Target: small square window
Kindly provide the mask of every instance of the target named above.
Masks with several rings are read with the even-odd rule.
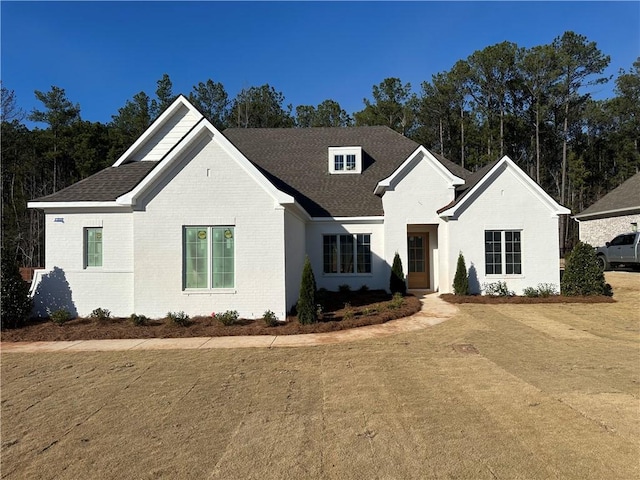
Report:
[[[344,156],[342,155],[335,155],[334,158],[334,168],[336,171],[340,171],[344,170]]]

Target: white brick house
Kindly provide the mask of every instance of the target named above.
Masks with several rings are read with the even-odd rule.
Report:
[[[84,317],[97,307],[107,308],[120,317],[134,312],[156,318],[180,309],[193,316],[234,309],[244,318],[259,318],[268,308],[282,319],[296,302],[305,255],[310,258],[318,286],[333,290],[344,283],[356,288],[388,289],[390,268],[395,251],[401,256],[410,288],[450,292],[459,251],[464,254],[477,291],[484,282],[506,281],[510,289],[521,292],[524,287],[547,283],[559,284],[558,251],[558,215],[569,214],[506,156],[474,174],[385,127],[282,129],[229,129],[219,133],[184,97],[179,97],[110,168],[56,193],[30,202],[29,207],[43,209],[46,215],[46,269],[36,272],[32,289],[38,315],[63,306]]]

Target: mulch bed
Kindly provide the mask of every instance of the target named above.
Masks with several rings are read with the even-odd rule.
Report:
[[[588,304],[595,303],[617,303],[612,297],[599,295],[595,296],[573,296],[555,295],[547,297],[501,296],[473,295],[463,296],[459,296],[452,294],[441,294],[440,298],[452,304],[461,304],[465,303],[478,304],[535,304],[548,303],[552,304],[565,303],[584,303]]]
[[[392,307],[391,296],[383,291],[373,291],[363,292],[322,292],[320,300],[324,306],[324,313],[317,323],[308,325],[301,325],[295,316],[287,318],[286,323],[272,327],[267,326],[263,320],[238,320],[236,324],[226,327],[218,320],[208,317],[194,317],[187,326],[175,325],[165,319],[150,320],[147,325],[135,326],[129,318],[112,318],[101,321],[89,318],[78,318],[59,325],[47,320],[31,321],[24,327],[2,331],[1,340],[9,342],[19,342],[108,339],[156,338],[206,337],[245,335],[286,335],[327,332],[383,323],[392,320],[409,316],[419,311],[421,307],[419,299],[411,295],[404,297],[402,304],[396,308]]]

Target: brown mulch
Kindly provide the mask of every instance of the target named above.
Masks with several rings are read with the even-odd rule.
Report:
[[[290,316],[284,324],[272,327],[267,326],[262,319],[254,320],[239,319],[235,325],[225,326],[218,320],[208,317],[194,317],[186,327],[173,324],[166,319],[151,319],[146,325],[135,326],[129,318],[114,318],[101,321],[89,318],[77,318],[59,326],[48,320],[35,320],[20,328],[2,331],[1,341],[18,342],[109,339],[156,338],[209,337],[245,335],[286,335],[327,332],[383,323],[412,315],[420,310],[421,304],[417,297],[410,295],[405,296],[400,307],[392,308],[391,296],[382,291],[369,291],[365,292],[331,292],[321,293],[325,311],[317,323],[308,325],[301,325],[295,316]]]
[[[480,304],[535,304],[548,303],[552,304],[565,303],[617,303],[612,297],[599,295],[595,296],[574,296],[554,295],[547,297],[501,296],[471,295],[465,296],[450,294],[441,294],[440,298],[452,304],[461,304],[465,303]]]

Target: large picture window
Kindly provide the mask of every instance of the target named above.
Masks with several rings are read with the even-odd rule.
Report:
[[[85,267],[102,267],[103,258],[102,227],[96,227],[92,228],[84,228],[85,257],[84,261]]]
[[[371,273],[371,245],[370,234],[343,234],[341,235],[325,235],[323,238],[323,272],[326,274],[352,274],[356,273],[361,274]]]
[[[206,226],[198,227],[184,227],[184,260],[183,264],[184,280],[184,289],[208,289],[233,288],[235,284],[234,266],[235,258],[235,238],[234,227]]]
[[[516,231],[489,230],[485,232],[485,271],[487,275],[499,275],[503,274],[512,275],[517,275],[522,274],[521,231]]]

